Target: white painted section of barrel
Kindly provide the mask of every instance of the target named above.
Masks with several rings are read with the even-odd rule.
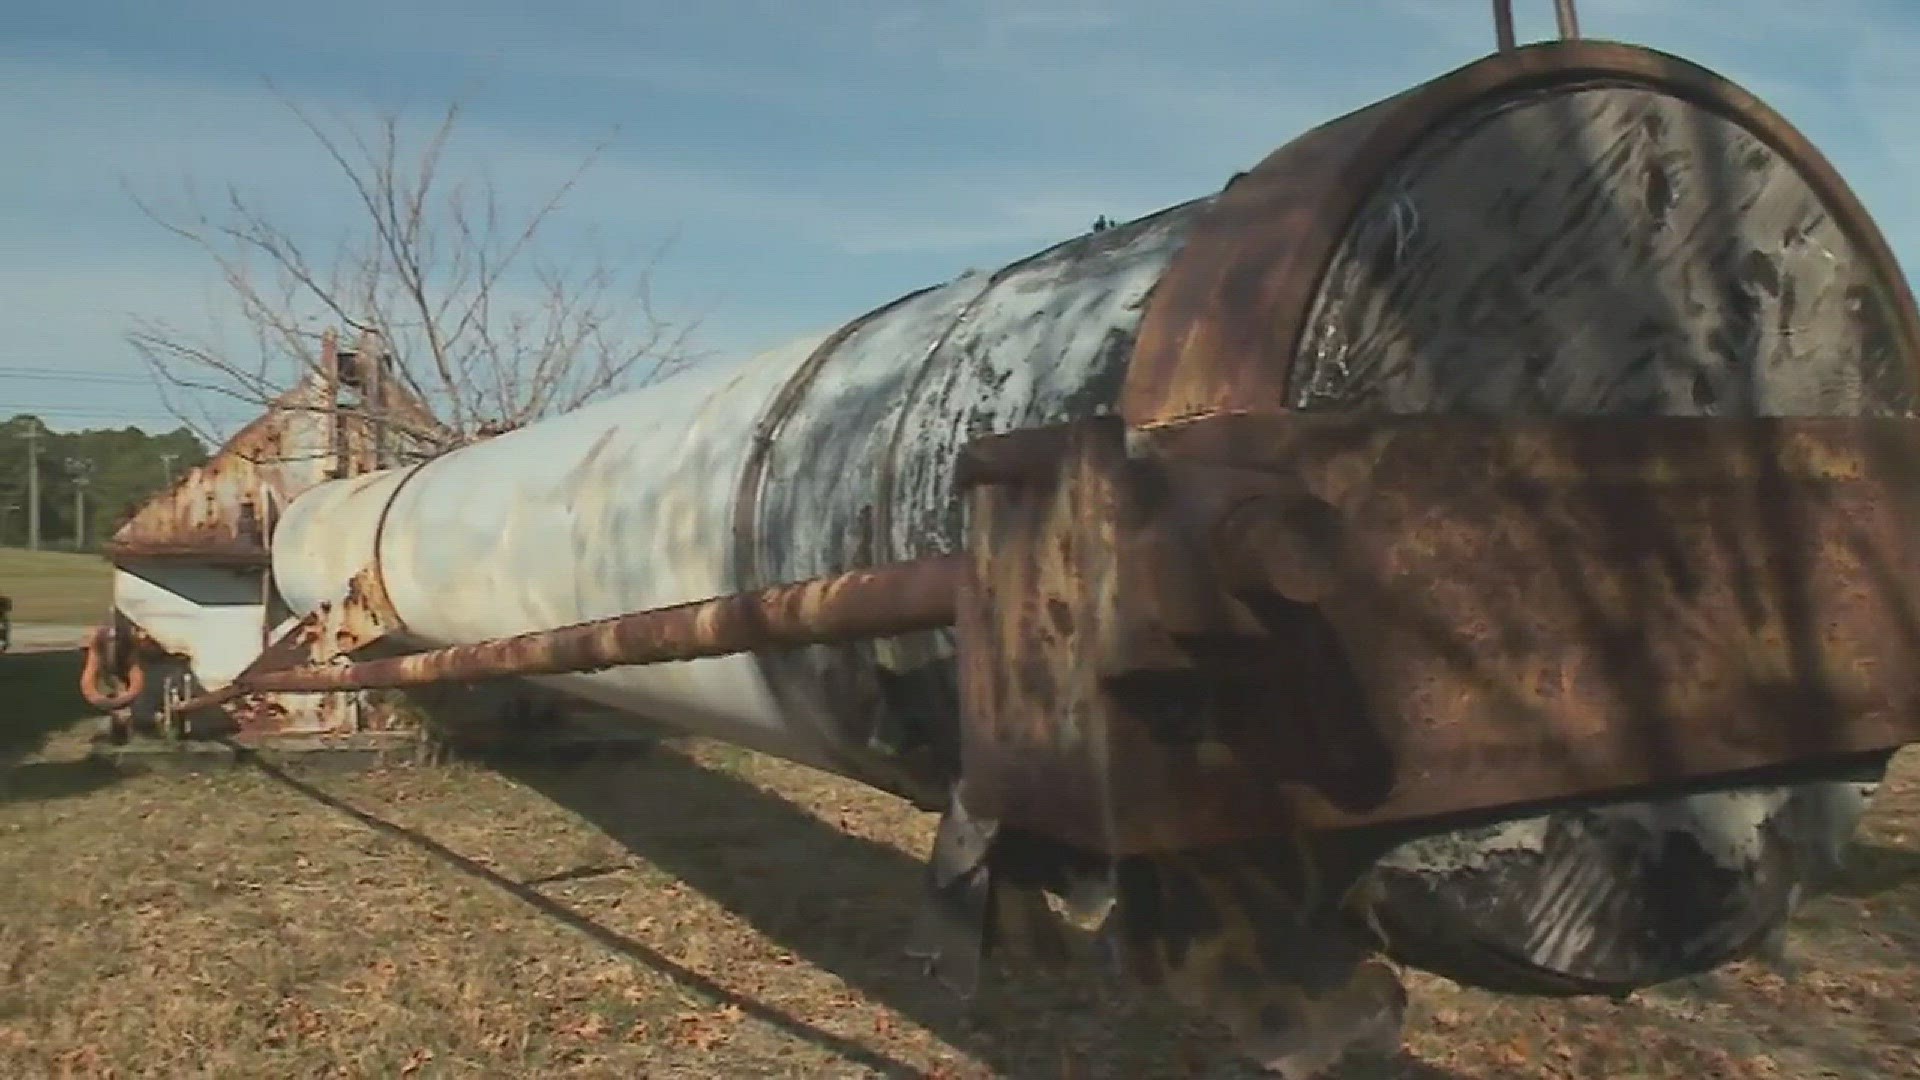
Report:
[[[414,467],[389,470],[322,484],[298,496],[283,512],[272,538],[270,551],[273,580],[289,610],[297,614],[310,613],[323,603],[339,600],[352,577],[373,563],[375,538],[381,515],[394,493]]]
[[[733,590],[735,498],[760,419],[779,390],[821,342],[817,336],[756,356],[709,363],[654,384],[465,448],[431,461],[403,485],[401,471],[325,485],[292,504],[275,536],[275,568],[284,597],[307,607],[341,594],[349,577],[367,563],[378,530],[380,573],[409,640],[432,646],[482,641],[721,595]],[[782,714],[753,655],[742,655],[547,677],[539,681],[587,699],[697,733],[826,768],[831,758],[805,726]]]
[[[217,690],[230,684],[260,653],[263,639],[261,585],[258,571],[234,571],[221,568],[155,562],[130,564],[114,572],[113,591],[115,607],[168,652],[188,658],[194,676],[206,690]]]

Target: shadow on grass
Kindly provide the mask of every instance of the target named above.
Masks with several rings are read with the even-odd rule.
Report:
[[[1822,892],[1854,899],[1870,899],[1899,889],[1920,880],[1920,852],[1862,841],[1853,845],[1843,869],[1821,887]]]
[[[87,761],[37,763],[29,768],[18,768],[15,764],[44,748],[52,737],[95,715],[95,711],[81,698],[77,686],[84,655],[78,650],[51,650],[0,654],[0,802],[69,797],[87,793],[113,781],[121,774],[109,764]]]
[[[1263,1074],[1227,1057],[1217,1039],[1203,1051],[1205,1072],[1193,1073],[1193,1039],[1175,1036],[1180,1022],[1113,1009],[1092,978],[1074,978],[1072,973],[1003,973],[986,981],[972,1002],[953,995],[904,952],[923,897],[922,861],[892,846],[842,831],[796,805],[725,772],[704,767],[665,743],[642,758],[582,762],[570,767],[551,762],[499,764],[504,773],[578,815],[642,859],[722,905],[784,948],[993,1067],[1000,1076],[1051,1075],[1065,1047],[1077,1056],[1111,1056],[1112,1075],[1258,1076]],[[1409,1080],[1464,1080],[1459,1074],[1405,1058],[1387,1069],[1353,1073],[1354,1078],[1391,1076]]]
[[[93,714],[94,710],[79,695],[78,682],[84,656],[77,650],[0,653],[0,715],[6,719],[0,725],[0,755],[15,757],[41,748],[49,736]]]
[[[1094,995],[1083,989],[1051,994],[1035,981],[990,983],[971,1004],[948,993],[903,952],[909,928],[918,911],[921,863],[894,848],[837,830],[798,807],[733,776],[705,768],[665,745],[641,753],[609,758],[533,755],[488,764],[587,820],[639,857],[720,903],[785,949],[1008,1076],[1055,1075],[1063,1051],[1098,1058],[1091,1046],[1112,1045],[1119,1058],[1111,1075],[1250,1077],[1266,1075],[1229,1060],[1172,1060],[1180,1039],[1166,1023],[1139,1024],[1137,1016],[1103,1014]],[[605,948],[857,1065],[886,1076],[921,1076],[920,1070],[870,1047],[820,1029],[766,1004],[737,993],[541,893],[535,886],[595,874],[601,867],[569,869],[531,881],[514,881],[430,837],[366,812],[292,774],[243,752],[241,758],[284,786],[385,835],[396,838],[591,938]],[[1349,1080],[1467,1080],[1464,1074],[1409,1060],[1351,1075]]]
[[[243,761],[285,787],[389,837],[397,839],[490,886],[508,894],[612,951],[664,974],[697,993],[738,1007],[746,1014],[888,1077],[916,1077],[921,1074],[911,1067],[731,991],[641,943],[624,936],[543,895],[531,884],[515,881],[425,835],[366,812],[260,758],[236,747]]]

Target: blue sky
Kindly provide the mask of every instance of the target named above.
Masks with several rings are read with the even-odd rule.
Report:
[[[1082,230],[1098,215],[1126,219],[1209,191],[1303,129],[1471,60],[1491,47],[1485,0],[1231,0],[1193,5],[1126,0],[709,0],[703,3],[585,0],[290,4],[73,0],[10,5],[0,24],[0,135],[10,165],[0,176],[0,415],[40,410],[57,428],[127,422],[170,427],[123,335],[136,314],[193,322],[219,310],[223,292],[203,257],[141,216],[126,191],[163,198],[187,181],[237,185],[309,236],[334,236],[350,219],[350,198],[262,77],[306,107],[350,120],[402,103],[422,116],[456,96],[469,104],[454,160],[495,176],[508,196],[542,194],[615,127],[614,141],[554,222],[560,245],[591,232],[611,249],[644,252],[672,238],[654,283],[668,310],[699,317],[698,348],[733,352],[834,325],[900,294],[971,268],[991,268]],[[1920,253],[1920,0],[1582,0],[1588,36],[1644,43],[1707,64],[1767,99],[1827,152],[1876,216],[1911,274]],[[1549,0],[1515,0],[1523,40],[1551,32]],[[22,377],[21,368],[85,371],[80,379]]]

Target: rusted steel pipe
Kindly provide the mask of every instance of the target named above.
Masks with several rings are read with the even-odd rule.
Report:
[[[485,642],[350,664],[263,673],[247,679],[237,692],[312,692],[403,687],[508,676],[545,675],[668,662],[894,635],[952,625],[965,560],[957,556],[942,556],[843,573],[838,575]]]
[[[126,688],[118,695],[110,694],[101,689],[100,684],[104,663],[101,658],[106,648],[106,640],[113,631],[107,627],[99,627],[89,636],[79,686],[82,697],[91,707],[109,713],[126,708],[139,698],[145,687],[145,672],[137,657],[131,661],[126,676]]]

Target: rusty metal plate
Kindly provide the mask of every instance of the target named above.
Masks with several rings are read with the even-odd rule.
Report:
[[[976,441],[956,469],[968,501],[967,571],[956,602],[963,800],[971,811],[1007,824],[1025,825],[1097,851],[1124,845],[1113,833],[1134,831],[1117,823],[1106,829],[1103,808],[1130,801],[1113,787],[1127,778],[1109,767],[1108,738],[1126,727],[1114,721],[1113,703],[1101,685],[1096,634],[1115,623],[1117,585],[1116,508],[1123,451],[1110,426],[1072,425]]]
[[[1920,740],[1920,554],[1911,525],[1920,506],[1920,433],[1911,420],[1610,420],[1533,422],[1288,416],[1212,418],[1135,435],[1129,452],[1112,432],[1074,439],[1051,478],[988,484],[973,492],[976,581],[959,623],[1000,651],[963,661],[969,805],[1073,842],[1120,854],[1321,829],[1408,822],[1822,762]],[[1209,626],[1168,606],[1167,575],[1209,575],[1238,607]],[[1265,499],[1285,513],[1248,516]]]
[[[1202,537],[1165,527],[1182,507],[1167,496],[1164,471],[1128,457],[1119,422],[1103,419],[977,441],[960,467],[969,509],[969,574],[956,615],[962,723],[962,797],[971,811],[1093,851],[1118,854],[1179,850],[1200,843],[1266,834],[1282,823],[1279,780],[1309,778],[1312,762],[1287,757],[1297,734],[1235,706],[1285,697],[1261,679],[1274,665],[1184,653],[1171,630],[1213,619],[1232,626],[1231,613],[1203,563]]]
[[[1914,531],[1920,432],[1907,420],[1473,422],[1454,420],[1315,420],[1296,418],[1220,423],[1242,449],[1264,443],[1285,481],[1332,508],[1338,534],[1307,542],[1331,547],[1337,581],[1316,606],[1336,631],[1381,740],[1394,758],[1392,791],[1378,807],[1313,816],[1324,824],[1405,818],[1596,793],[1892,748],[1920,738],[1920,549]],[[1263,553],[1244,549],[1237,558],[1257,564]]]

